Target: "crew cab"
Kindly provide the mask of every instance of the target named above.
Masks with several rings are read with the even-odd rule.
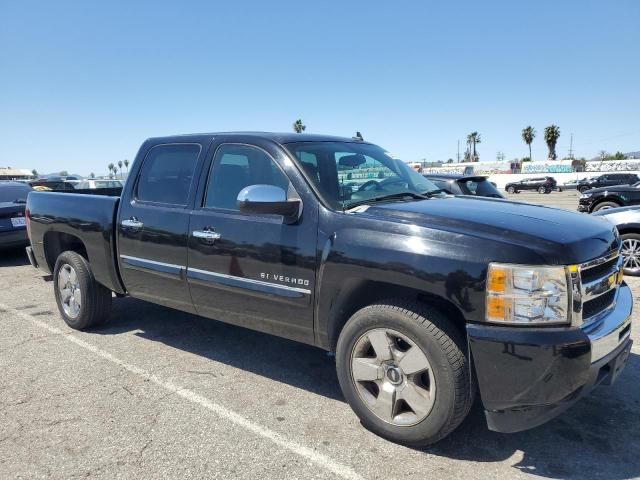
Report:
[[[142,143],[121,196],[30,192],[27,205],[31,263],[53,279],[55,297],[62,318],[73,329],[92,329],[107,321],[113,297],[127,295],[183,311],[289,338],[335,352],[337,376],[346,400],[367,428],[393,441],[414,446],[433,444],[454,430],[467,415],[478,390],[490,429],[511,433],[536,426],[562,412],[598,384],[614,382],[624,366],[631,347],[632,294],[621,276],[620,238],[611,223],[576,213],[496,199],[442,194],[435,185],[378,146],[358,139],[303,134],[221,133],[152,138]]]

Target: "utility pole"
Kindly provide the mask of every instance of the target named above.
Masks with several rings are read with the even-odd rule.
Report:
[[[568,158],[572,160],[574,160],[572,144],[573,144],[573,135],[571,132],[570,139],[570,145]]]
[[[457,145],[457,163],[460,163],[460,141],[458,138]]]

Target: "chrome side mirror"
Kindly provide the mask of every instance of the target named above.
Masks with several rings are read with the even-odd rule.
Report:
[[[271,214],[283,216],[283,222],[287,224],[292,224],[298,221],[302,212],[302,204],[301,200],[297,199],[288,200],[286,192],[282,188],[271,185],[263,185],[259,184],[246,187],[240,191],[237,197],[237,204],[240,211],[244,213],[255,214]]]

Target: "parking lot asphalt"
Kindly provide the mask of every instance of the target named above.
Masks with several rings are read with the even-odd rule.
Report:
[[[508,200],[529,203],[566,209],[568,210],[577,211],[578,201],[580,194],[577,190],[566,190],[562,192],[553,191],[548,194],[540,194],[536,192],[528,191],[521,192],[517,194],[508,194],[507,192],[501,191]]]
[[[637,327],[631,332],[636,342],[624,372],[613,387],[601,387],[554,421],[530,431],[513,434],[499,434],[488,431],[478,403],[458,430],[434,447],[418,450],[392,444],[366,431],[342,398],[335,374],[333,358],[319,349],[171,310],[130,298],[115,299],[111,324],[96,331],[78,332],[67,328],[58,314],[51,282],[45,282],[20,251],[0,252],[0,322],[4,328],[0,340],[0,478],[243,478],[278,479],[344,478],[355,479],[438,478],[475,479],[498,478],[577,478],[627,479],[640,477],[640,346]],[[638,308],[640,279],[628,278]],[[540,196],[540,202],[569,195],[555,193]],[[538,199],[538,194],[519,194],[517,200]]]

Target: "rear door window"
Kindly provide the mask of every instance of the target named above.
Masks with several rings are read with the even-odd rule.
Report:
[[[169,145],[158,145],[149,151],[142,166],[137,186],[136,197],[138,201],[181,206],[186,206],[194,178],[198,158],[200,151],[200,145],[194,144],[173,144]]]

